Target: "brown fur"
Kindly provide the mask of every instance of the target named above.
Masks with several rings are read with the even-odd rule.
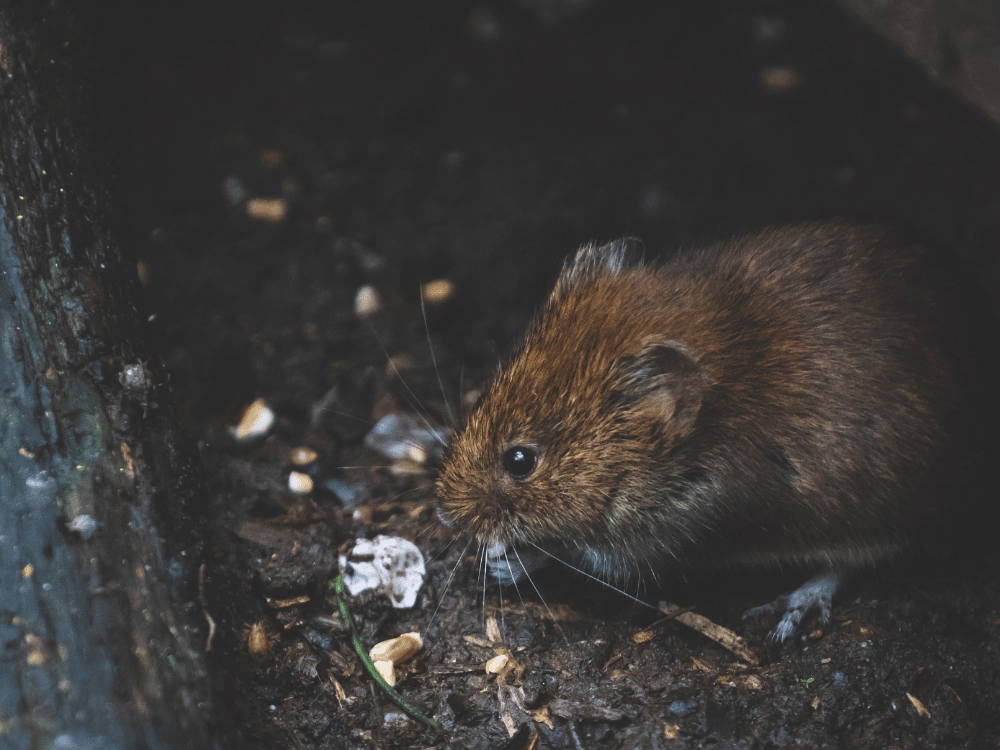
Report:
[[[585,247],[565,267],[550,298],[508,366],[500,372],[450,448],[438,486],[445,517],[488,544],[565,542],[584,549],[586,563],[598,573],[621,576],[639,567],[703,566],[707,563],[827,562],[849,566],[875,561],[902,549],[946,509],[966,410],[951,344],[954,329],[935,267],[920,248],[898,244],[873,228],[816,223],[756,233],[707,250],[682,253],[662,266],[629,259],[627,243]],[[539,453],[538,467],[525,479],[511,478],[501,466],[505,449],[516,444],[535,446]]]

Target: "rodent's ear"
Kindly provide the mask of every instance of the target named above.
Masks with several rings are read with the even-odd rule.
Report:
[[[644,340],[637,351],[623,359],[621,363],[620,384],[625,395],[636,403],[641,410],[662,421],[674,435],[685,436],[693,427],[701,407],[704,388],[704,382],[701,370],[691,353],[681,343],[652,336]]]
[[[607,273],[616,274],[642,264],[643,248],[642,241],[636,238],[627,237],[601,245],[592,243],[582,246],[571,261],[567,261],[560,276],[560,284],[576,281],[579,277],[596,273],[601,274]]]

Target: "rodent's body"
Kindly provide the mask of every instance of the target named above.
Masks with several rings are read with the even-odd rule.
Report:
[[[508,366],[500,372],[451,446],[438,486],[446,519],[491,546],[563,545],[597,575],[618,579],[640,571],[703,569],[714,565],[796,563],[842,569],[875,562],[902,550],[945,510],[967,408],[953,347],[955,327],[936,267],[919,247],[899,245],[874,229],[836,224],[810,224],[758,233],[702,251],[683,252],[662,265],[630,260],[624,243],[583,248],[564,269],[549,300]]]

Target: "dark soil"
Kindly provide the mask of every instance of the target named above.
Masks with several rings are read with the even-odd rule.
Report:
[[[854,586],[836,603],[835,620],[778,649],[766,641],[768,623],[744,630],[739,613],[797,584],[796,578],[703,583],[661,594],[747,636],[765,658],[754,667],[681,624],[558,570],[540,575],[537,592],[485,589],[471,555],[434,519],[433,468],[399,477],[360,442],[373,423],[391,411],[421,412],[438,425],[486,380],[543,297],[564,257],[585,241],[635,235],[650,254],[745,228],[818,216],[872,216],[891,220],[962,256],[989,289],[1000,290],[1000,138],[996,129],[830,5],[797,1],[600,2],[577,14],[545,22],[525,4],[385,1],[171,7],[145,26],[124,7],[100,17],[109,43],[106,95],[125,158],[123,191],[129,230],[145,271],[145,305],[187,427],[201,444],[213,534],[204,605],[213,619],[217,706],[241,748],[507,747],[508,727],[531,726],[517,748],[950,748],[1000,747],[1000,564],[995,553],[905,566]],[[399,687],[443,724],[441,737],[401,715],[360,669],[328,591],[342,543],[380,533],[415,539],[430,562],[428,580],[413,610],[392,610],[384,598],[362,595],[352,604],[367,645],[412,629],[421,631],[426,646],[405,671]],[[267,439],[245,446],[227,432],[255,398],[264,398],[278,416]],[[287,490],[291,449],[302,444],[318,452],[311,495]],[[284,198],[288,214],[278,223],[248,218],[246,198]],[[419,283],[444,278],[454,282],[453,297],[421,315]],[[385,307],[367,322],[354,316],[354,293],[367,283],[378,289]],[[518,668],[490,678],[483,665],[498,653],[509,654]],[[486,639],[490,619],[501,620],[503,644]]]

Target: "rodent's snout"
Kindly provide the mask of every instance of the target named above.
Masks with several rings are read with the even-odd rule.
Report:
[[[539,548],[516,547],[499,542],[494,542],[486,546],[485,553],[486,564],[489,572],[501,585],[512,585],[525,578],[530,578],[531,574],[549,564],[550,560],[548,555]]]

